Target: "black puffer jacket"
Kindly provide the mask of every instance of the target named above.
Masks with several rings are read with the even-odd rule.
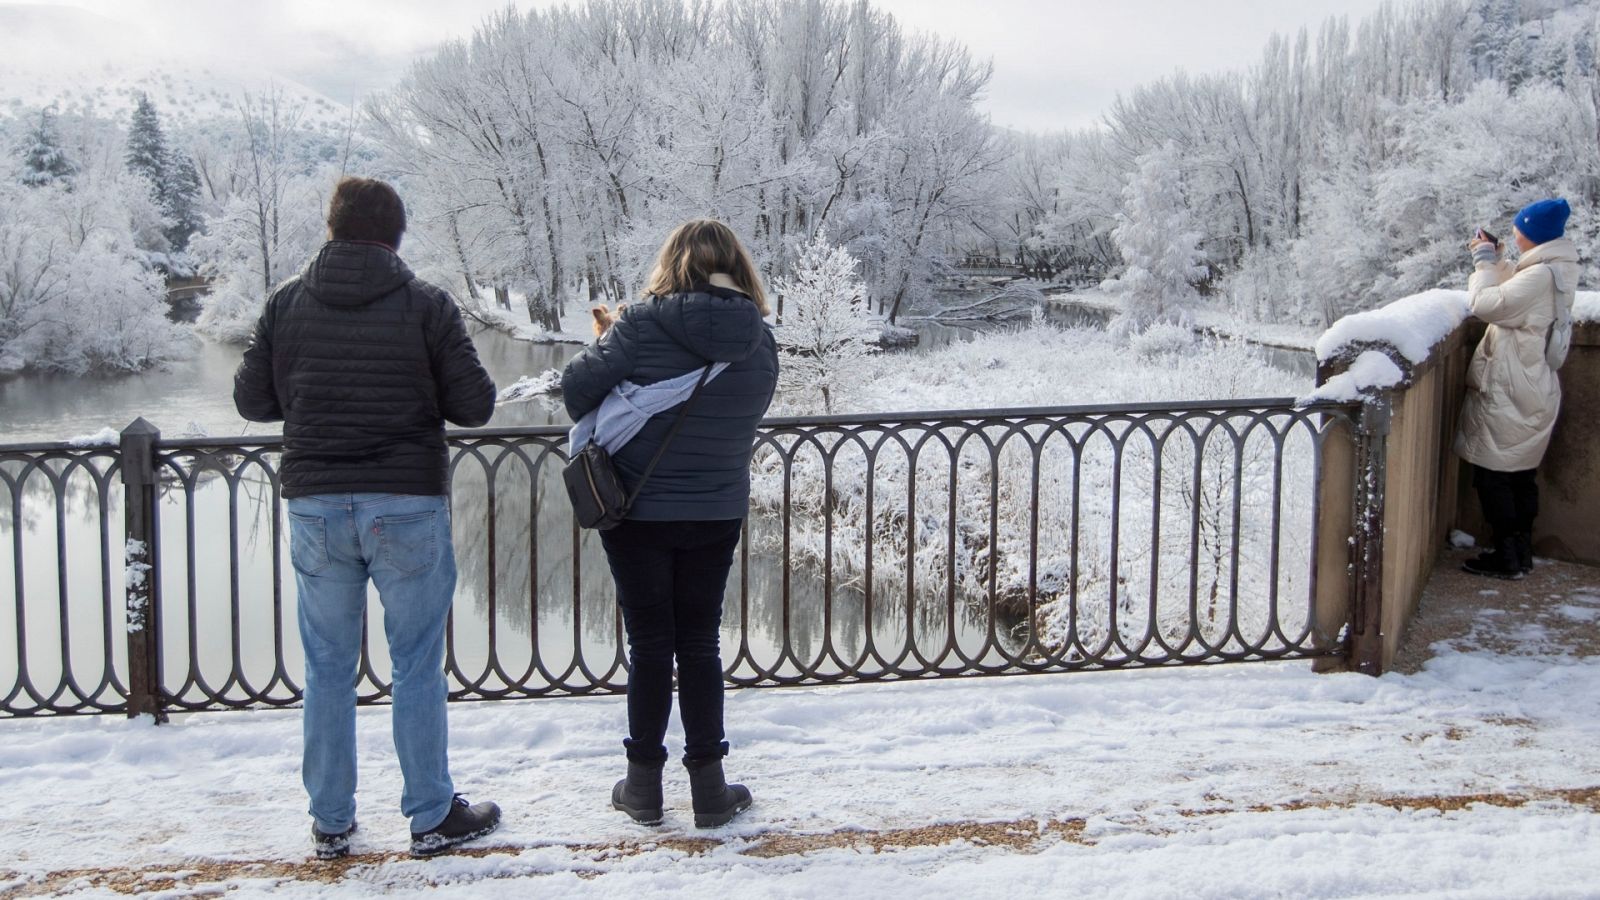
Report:
[[[628,305],[617,323],[598,341],[578,354],[565,368],[562,383],[565,406],[574,421],[598,407],[612,387],[625,380],[644,385],[679,376],[713,362],[729,362],[729,367],[703,387],[682,427],[630,511],[629,519],[649,521],[701,521],[743,518],[748,511],[750,461],[756,427],[771,403],[779,365],[774,338],[755,305],[743,293],[701,284],[692,292]],[[612,457],[625,487],[631,490],[675,421],[680,407],[655,415],[638,435]]]
[[[449,493],[444,421],[467,427],[483,426],[492,416],[496,388],[480,362],[455,303],[445,291],[416,278],[396,254],[383,245],[330,240],[301,275],[284,282],[269,299],[235,377],[234,404],[245,419],[263,422],[284,420],[285,449],[281,466],[282,495],[288,497],[349,491],[433,495]]]

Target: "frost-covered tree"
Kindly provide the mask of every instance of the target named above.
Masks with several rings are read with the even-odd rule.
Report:
[[[1124,189],[1125,208],[1112,235],[1126,267],[1121,275],[1105,283],[1104,288],[1121,299],[1120,312],[1112,324],[1112,331],[1122,339],[1139,333],[1158,322],[1187,323],[1200,297],[1195,286],[1206,274],[1205,258],[1198,247],[1202,234],[1193,221],[1178,168],[1179,150],[1171,144],[1140,157],[1137,170]]]
[[[588,0],[571,6],[496,13],[467,41],[449,43],[414,67],[398,88],[367,106],[389,169],[399,174],[427,235],[428,265],[466,271],[504,296],[520,295],[530,321],[554,329],[573,299],[619,301],[636,293],[662,231],[693,216],[713,215],[738,231],[768,277],[783,275],[797,248],[820,235],[849,247],[874,300],[889,309],[927,294],[945,252],[995,205],[986,177],[999,158],[993,131],[975,107],[990,70],[953,41],[905,33],[893,18],[863,2],[734,0]]]
[[[1054,209],[1042,217],[1033,239],[1042,249],[1066,260],[1103,260],[1106,269],[1126,263],[1107,238],[1128,204],[1117,187],[1138,172],[1141,158],[1171,142],[1182,149],[1176,165],[1214,294],[1240,316],[1320,325],[1350,311],[1394,300],[1399,292],[1461,281],[1461,244],[1477,225],[1504,231],[1518,201],[1563,194],[1578,203],[1600,204],[1600,77],[1594,65],[1597,6],[1592,0],[1425,0],[1412,4],[1386,4],[1358,23],[1333,18],[1316,29],[1270,40],[1258,63],[1242,75],[1171,76],[1130,92],[1106,114],[1106,127],[1053,145]],[[1570,232],[1585,255],[1600,252],[1600,230],[1575,217]]]
[[[820,399],[823,412],[833,412],[841,395],[858,384],[868,358],[874,351],[873,341],[883,325],[870,310],[865,284],[859,276],[857,261],[843,248],[818,239],[801,248],[789,276],[774,281],[774,290],[784,299],[784,313],[773,334],[785,359],[780,371],[779,390],[790,408],[804,410],[811,395]]]
[[[242,146],[234,162],[236,191],[207,224],[206,233],[192,243],[193,253],[204,261],[202,269],[216,281],[196,324],[201,331],[223,340],[243,342],[273,289],[303,266],[324,238],[323,217],[326,190],[335,181],[335,173],[304,156],[303,107],[289,102],[278,88],[264,94],[243,96],[237,109]]]
[[[56,124],[56,114],[53,108],[47,107],[40,112],[37,124],[25,136],[21,150],[22,169],[20,179],[23,184],[32,187],[41,187],[59,185],[70,189],[79,168],[68,156],[63,148]]]
[[[128,202],[143,195],[101,172],[78,179],[74,188],[59,184],[28,188],[0,182],[0,324],[0,370],[27,369],[73,373],[131,371],[154,365],[185,352],[184,330],[167,320],[162,280],[144,266],[141,252],[133,245],[134,219],[141,213]]]

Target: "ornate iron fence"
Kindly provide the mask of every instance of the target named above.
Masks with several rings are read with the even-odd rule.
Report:
[[[1344,654],[1344,634],[1314,616],[1319,544],[1354,536],[1320,534],[1319,480],[1356,474],[1324,471],[1330,434],[1360,439],[1359,404],[1297,408],[1287,399],[774,419],[763,424],[752,457],[752,509],[727,591],[723,654],[730,686],[763,686],[1320,657]],[[0,715],[184,711],[293,704],[300,693],[293,582],[276,470],[280,439],[165,440],[141,418],[113,446],[17,445],[0,449]],[[627,676],[619,621],[599,540],[574,526],[560,483],[565,429],[523,428],[451,433],[452,507],[460,581],[445,662],[454,700],[620,692]],[[388,662],[374,615],[358,676],[361,703],[386,700]]]

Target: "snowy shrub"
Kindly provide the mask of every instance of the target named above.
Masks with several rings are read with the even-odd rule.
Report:
[[[775,280],[773,290],[782,297],[782,319],[773,332],[783,357],[778,384],[782,408],[790,412],[811,411],[813,395],[825,413],[835,412],[842,394],[858,386],[883,324],[869,310],[865,284],[858,278],[856,261],[846,250],[819,239],[803,247],[789,277]]]
[[[1129,344],[1137,357],[1143,360],[1150,360],[1169,355],[1186,353],[1193,349],[1195,342],[1195,336],[1191,327],[1168,323],[1157,323],[1152,325],[1141,334],[1134,336]]]

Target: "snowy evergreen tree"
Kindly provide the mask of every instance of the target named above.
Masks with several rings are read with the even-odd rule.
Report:
[[[779,389],[794,410],[807,410],[807,403],[794,404],[794,398],[807,398],[815,391],[824,412],[833,412],[842,393],[859,383],[865,363],[875,349],[872,343],[882,324],[871,312],[865,283],[860,278],[857,262],[846,249],[820,238],[802,247],[789,277],[776,280],[774,290],[783,297],[783,316],[774,333],[780,351],[786,354],[781,368]]]
[[[69,159],[62,147],[56,124],[54,107],[48,107],[40,112],[38,124],[25,136],[22,149],[22,183],[31,187],[41,187],[60,185],[70,190],[78,170],[77,165]]]
[[[140,94],[129,127],[125,160],[129,171],[148,180],[154,194],[158,199],[164,196],[168,178],[168,149],[157,111],[147,94]]]
[[[1205,258],[1198,247],[1203,233],[1194,226],[1179,170],[1180,156],[1176,144],[1169,144],[1138,159],[1138,169],[1124,189],[1125,209],[1112,236],[1127,267],[1122,275],[1105,283],[1104,288],[1121,298],[1121,310],[1111,326],[1112,333],[1123,341],[1159,322],[1186,324],[1199,297],[1195,284],[1206,275]]]
[[[167,220],[166,237],[174,252],[185,252],[190,240],[203,226],[203,217],[200,209],[201,181],[192,157],[180,152],[169,152],[165,165],[167,175],[161,200],[162,210]]]

